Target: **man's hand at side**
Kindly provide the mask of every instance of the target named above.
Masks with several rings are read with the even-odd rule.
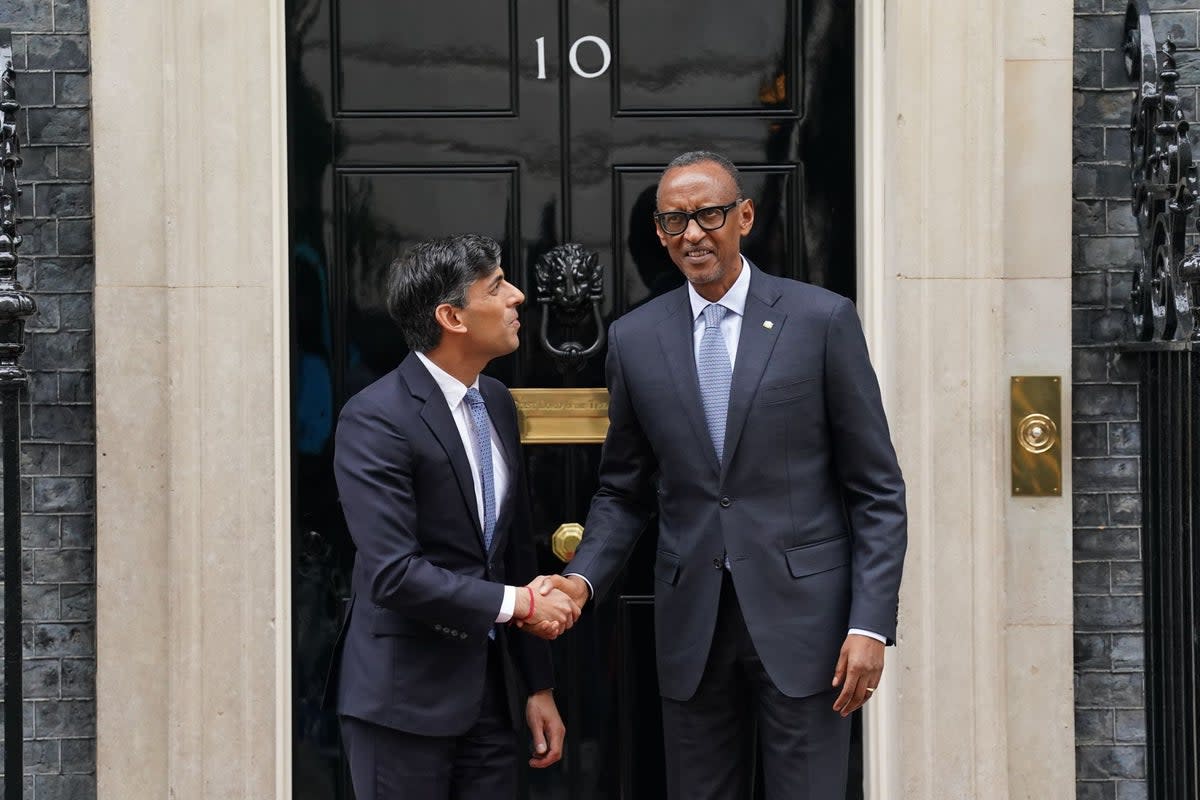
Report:
[[[546,689],[530,695],[526,705],[526,720],[531,733],[534,756],[529,761],[529,765],[534,768],[545,768],[560,760],[565,736],[565,727],[558,712],[551,689]]]
[[[832,708],[845,717],[863,706],[879,682],[884,666],[885,644],[870,637],[857,634],[848,634],[842,647],[832,683],[835,688],[841,685],[842,689]]]

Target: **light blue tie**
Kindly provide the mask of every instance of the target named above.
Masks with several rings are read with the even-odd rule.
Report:
[[[469,388],[465,397],[470,409],[474,432],[475,447],[482,488],[484,521],[483,532],[485,550],[490,552],[496,521],[496,504],[491,443],[491,427],[484,399],[477,389]]]
[[[720,304],[710,304],[704,308],[705,328],[701,339],[697,361],[701,397],[711,438],[719,463],[723,458],[723,449],[731,384],[732,370],[726,342],[721,327],[721,322],[728,310]]]
[[[479,468],[484,510],[483,538],[486,552],[490,552],[496,521],[496,505],[491,443],[491,427],[484,400],[477,389],[469,388],[465,397],[468,404],[472,419],[476,452]],[[495,625],[488,632],[489,639],[495,639]]]

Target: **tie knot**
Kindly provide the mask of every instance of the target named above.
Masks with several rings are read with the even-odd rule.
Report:
[[[728,310],[725,306],[716,303],[707,305],[703,310],[707,327],[719,327]]]
[[[472,406],[475,407],[484,405],[486,403],[478,389],[472,387],[468,389],[464,399]]]

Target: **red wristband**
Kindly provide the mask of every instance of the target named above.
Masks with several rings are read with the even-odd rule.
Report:
[[[525,621],[529,619],[533,616],[535,605],[535,596],[531,587],[527,586],[525,587],[529,594],[529,607],[526,615],[520,618],[521,621]]]

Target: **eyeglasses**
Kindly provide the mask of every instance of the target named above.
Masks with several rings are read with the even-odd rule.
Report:
[[[728,212],[746,198],[738,198],[725,206],[713,206],[701,208],[693,212],[672,211],[662,212],[657,212],[653,215],[658,225],[665,234],[674,236],[682,234],[687,228],[690,221],[694,219],[702,230],[711,231],[719,229],[725,224]]]

